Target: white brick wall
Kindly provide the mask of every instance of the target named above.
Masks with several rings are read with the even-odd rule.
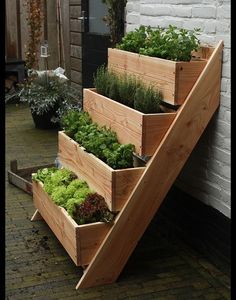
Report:
[[[126,32],[139,27],[139,25],[149,25],[154,28],[158,26],[166,27],[170,24],[189,29],[197,28],[201,28],[200,40],[202,44],[211,45],[215,45],[220,40],[224,41],[222,73],[221,90],[221,102],[220,107],[204,133],[183,169],[176,182],[177,185],[188,193],[209,205],[215,208],[230,218],[231,206],[230,200],[231,166],[231,154],[230,150],[231,132],[230,125],[231,121],[230,117],[231,107],[231,77],[230,73],[231,63],[230,52],[231,46],[230,33],[231,27],[230,4],[230,0],[128,0],[127,6],[126,23]]]

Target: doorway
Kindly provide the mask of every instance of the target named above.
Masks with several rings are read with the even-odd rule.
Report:
[[[82,88],[90,87],[94,87],[93,80],[93,74],[96,72],[97,68],[103,64],[107,64],[108,47],[111,45],[110,41],[109,28],[104,21],[103,18],[108,13],[107,6],[100,0],[81,0],[81,16],[80,18],[82,22],[81,26],[82,34]]]

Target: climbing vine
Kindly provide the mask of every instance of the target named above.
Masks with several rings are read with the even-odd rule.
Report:
[[[29,37],[25,54],[26,68],[29,69],[38,69],[39,49],[42,33],[43,9],[43,7],[42,0],[25,0],[25,4],[27,8],[27,23],[29,30]]]
[[[111,43],[113,47],[118,43],[119,43],[124,35],[124,11],[127,1],[128,0],[118,0],[120,1],[114,0],[102,0],[102,2],[106,4],[108,8],[108,15],[104,16],[104,20],[109,27],[110,29],[110,37]]]

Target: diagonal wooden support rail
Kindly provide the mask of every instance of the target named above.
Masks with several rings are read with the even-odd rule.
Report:
[[[221,64],[223,42],[220,41],[213,52],[208,62],[178,113],[174,121],[153,156],[133,191],[127,202],[118,216],[114,224],[78,283],[75,289],[83,288],[112,283],[117,279],[148,225],[157,211],[165,197],[178,175],[214,113],[219,105],[220,92]]]

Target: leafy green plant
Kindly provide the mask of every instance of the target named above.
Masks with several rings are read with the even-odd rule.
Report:
[[[146,41],[147,37],[147,28],[150,28],[142,25],[139,28],[129,32],[123,37],[120,43],[116,45],[116,48],[127,51],[137,53],[139,53],[139,49],[142,48]]]
[[[109,26],[110,30],[110,39],[113,47],[114,46],[120,41],[124,34],[124,11],[127,1],[128,0],[118,0],[120,1],[114,0],[102,0],[102,2],[106,4],[108,8],[108,15],[107,15],[103,18],[107,25]]]
[[[82,224],[95,222],[100,221],[107,222],[111,222],[114,218],[115,214],[110,212],[103,197],[92,191],[84,180],[78,179],[71,171],[64,168],[58,169],[53,167],[49,168],[39,169],[36,174],[32,177],[32,180],[44,183],[43,187],[45,191],[49,194],[53,202],[58,205],[66,209],[68,213],[78,224]]]
[[[62,129],[63,127],[64,129],[66,134],[71,137],[75,137],[74,136],[79,130],[82,126],[88,125],[92,123],[92,121],[88,113],[84,112],[82,113],[81,114],[79,110],[72,109],[72,110],[67,111],[62,117],[60,121]]]
[[[137,29],[128,33],[123,37],[121,42],[116,47],[120,49],[141,54],[149,56],[157,57],[177,61],[191,61],[191,54],[193,50],[197,50],[199,48],[200,42],[197,36],[199,33],[200,29],[189,30],[170,25],[168,28],[163,28],[159,27],[152,30],[150,26],[146,27],[142,25]]]
[[[108,210],[104,198],[100,195],[96,193],[90,193],[86,198],[80,205],[76,206],[76,208],[73,215],[74,218],[78,224],[83,224],[100,221],[108,223],[113,221],[115,214]]]
[[[150,85],[145,84],[138,78],[133,75],[123,74],[118,75],[103,66],[98,68],[97,72],[94,76],[94,84],[97,90],[97,92],[118,102],[135,109],[140,111],[144,113],[156,113],[161,112],[160,105],[162,98],[162,94],[156,89]]]
[[[120,145],[118,141],[116,133],[110,129],[103,126],[102,127],[95,123],[92,123],[87,112],[79,111],[70,111],[64,117],[63,129],[71,134],[70,137],[80,144],[88,152],[93,154],[97,157],[102,160],[114,169],[120,169],[133,167],[133,159],[134,145],[128,144]],[[69,122],[73,118],[73,122]],[[78,124],[75,127],[74,124]]]
[[[42,75],[32,74],[25,80],[25,82],[19,85],[20,89],[19,93],[20,101],[28,103],[30,107],[31,111],[37,115],[42,115],[50,110],[54,109],[54,113],[52,117],[52,121],[58,122],[64,113],[74,108],[79,109],[81,108],[81,102],[77,101],[79,96],[77,91],[70,85],[69,81],[61,78],[55,74],[49,72],[49,74],[46,73]]]

